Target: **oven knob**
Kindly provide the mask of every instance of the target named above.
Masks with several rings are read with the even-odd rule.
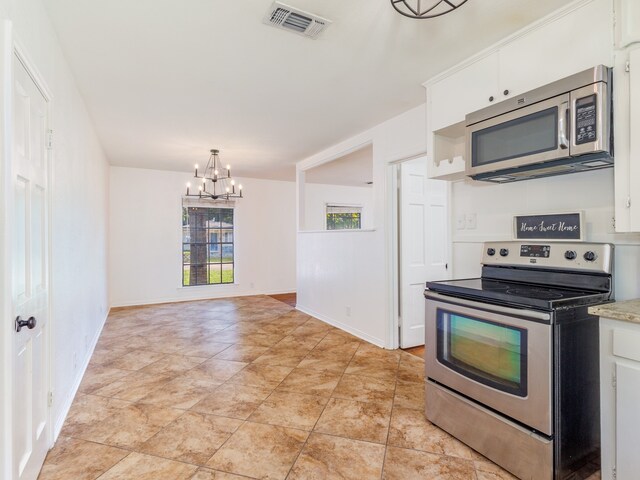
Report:
[[[502,257],[506,257],[509,253],[509,250],[505,248],[500,249],[500,252],[499,252]]]
[[[572,260],[576,259],[577,255],[575,251],[567,250],[564,255],[567,260]]]
[[[487,254],[490,256],[494,256],[496,252],[494,248],[488,248],[487,250]]]
[[[592,262],[596,260],[597,259],[597,255],[595,252],[591,251],[587,251],[584,255],[584,259],[587,261]]]

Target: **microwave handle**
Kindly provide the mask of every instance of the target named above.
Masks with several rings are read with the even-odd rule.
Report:
[[[563,102],[560,106],[559,110],[558,125],[558,144],[561,149],[569,149],[569,140],[567,134],[568,115],[569,107],[569,102]]]

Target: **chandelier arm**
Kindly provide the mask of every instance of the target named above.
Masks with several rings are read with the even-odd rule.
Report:
[[[424,11],[417,11],[410,5],[407,2],[407,0],[391,0],[391,3],[395,10],[402,15],[409,18],[420,19],[435,18],[454,11],[469,0],[464,0],[457,4],[452,3],[451,0],[439,0],[430,8]],[[450,9],[440,13],[434,14],[428,14],[443,3],[449,5]],[[399,3],[403,4],[405,8],[413,14],[410,14],[400,9],[397,5]],[[418,9],[420,10],[420,4],[421,0],[418,0]]]

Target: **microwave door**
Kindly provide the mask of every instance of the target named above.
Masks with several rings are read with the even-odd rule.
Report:
[[[466,145],[467,164],[466,175],[473,175],[537,164],[570,157],[570,97],[568,93],[467,126]]]

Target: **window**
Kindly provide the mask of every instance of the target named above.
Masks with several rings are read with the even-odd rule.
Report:
[[[183,245],[182,249],[183,259],[183,286],[222,284],[234,283],[234,208],[215,208],[196,206],[184,206],[183,211],[182,229]]]
[[[346,229],[350,230],[361,229],[362,213],[362,206],[334,205],[328,204],[326,207],[326,230],[337,230]]]

